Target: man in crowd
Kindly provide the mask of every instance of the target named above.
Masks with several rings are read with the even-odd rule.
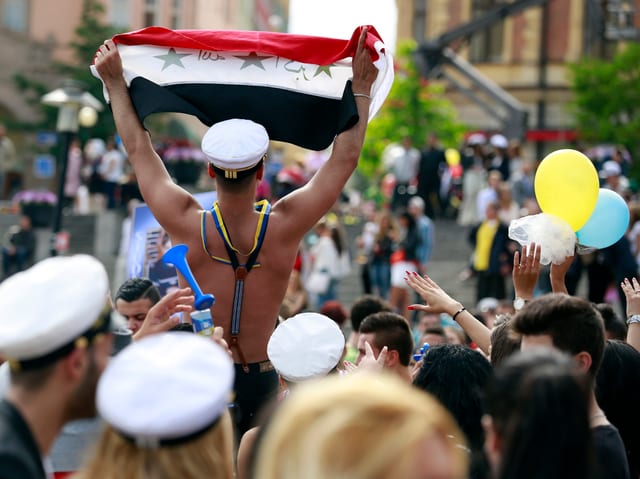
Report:
[[[434,219],[438,216],[442,215],[443,211],[440,195],[441,177],[447,165],[444,150],[438,146],[438,136],[434,133],[430,133],[428,137],[427,144],[421,155],[418,172],[418,194],[423,200],[425,205],[424,210],[428,217]]]
[[[14,188],[20,185],[22,174],[21,176],[22,165],[17,155],[13,141],[7,135],[5,124],[0,124],[0,200],[9,198]]]
[[[266,346],[273,329],[300,243],[303,237],[334,204],[358,162],[367,126],[371,87],[377,76],[377,70],[365,45],[367,31],[364,27],[352,62],[353,76],[351,84],[359,118],[357,123],[336,137],[331,155],[308,183],[278,201],[271,209],[263,203],[258,212],[254,203],[256,188],[264,173],[264,157],[270,144],[265,128],[248,120],[229,120],[213,125],[203,139],[203,148],[209,160],[209,174],[215,178],[218,200],[211,214],[203,212],[194,197],[173,182],[161,159],[154,150],[150,137],[135,113],[123,74],[122,62],[115,43],[108,39],[96,54],[95,66],[108,92],[116,126],[137,176],[142,194],[155,217],[171,237],[172,244],[188,245],[187,260],[196,279],[205,293],[213,293],[216,299],[211,311],[215,324],[223,327],[226,339],[232,349],[236,368],[235,384],[237,421],[240,432],[247,430],[260,406],[274,394],[277,387],[277,376],[267,357]],[[257,262],[261,268],[250,269]]]
[[[411,357],[413,352],[413,335],[408,322],[403,316],[392,312],[381,312],[367,316],[360,325],[358,343],[358,357],[355,364],[359,364],[368,353],[378,359],[381,354],[387,354],[382,367],[410,383],[412,380],[410,366]],[[368,347],[372,348],[370,353]]]
[[[112,347],[111,320],[108,299],[108,276],[102,264],[94,258],[86,255],[50,258],[40,262],[25,272],[7,279],[0,287],[0,354],[10,365],[10,386],[0,404],[0,479],[44,479],[51,468],[43,463],[63,425],[71,420],[96,416],[95,394],[98,378],[106,366]]]
[[[26,215],[21,215],[18,224],[13,226],[7,231],[2,249],[3,273],[3,278],[6,278],[14,272],[19,272],[24,270],[33,261],[36,247],[36,237],[32,227],[31,218]]]
[[[395,181],[393,194],[391,204],[391,211],[396,212],[405,209],[411,195],[410,188],[410,184],[417,176],[420,159],[420,153],[418,149],[414,147],[409,136],[405,136],[402,141],[402,144],[393,151],[385,161],[385,166],[393,175]]]
[[[139,330],[146,317],[148,312],[160,299],[160,294],[158,290],[148,278],[143,278],[137,277],[126,280],[119,288],[114,297],[114,306],[116,311],[126,320],[127,326],[134,334]]]
[[[590,386],[589,409],[593,445],[600,470],[609,478],[629,479],[629,472],[624,445],[618,431],[609,421],[597,402],[595,395],[595,379],[603,356],[605,345],[605,332],[602,317],[591,303],[584,299],[563,294],[548,294],[533,300],[522,308],[511,321],[512,329],[521,336],[521,350],[528,350],[538,347],[546,347],[553,348],[572,355],[579,369],[585,373]]]

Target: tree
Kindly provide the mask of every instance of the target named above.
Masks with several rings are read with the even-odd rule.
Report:
[[[584,141],[595,143],[608,143],[624,145],[636,159],[640,156],[640,142],[637,137],[640,126],[640,44],[632,43],[617,53],[611,61],[589,58],[583,60],[570,66],[571,78],[571,86],[574,96],[570,106],[575,118],[576,128]]]
[[[378,181],[383,173],[381,158],[384,149],[391,143],[399,142],[403,137],[408,135],[417,147],[422,147],[429,132],[436,133],[444,146],[458,147],[465,128],[457,119],[457,114],[452,103],[445,98],[443,86],[430,83],[420,77],[412,57],[416,45],[412,42],[408,41],[399,44],[396,59],[396,74],[393,86],[382,108],[369,125],[358,170],[364,177]]]

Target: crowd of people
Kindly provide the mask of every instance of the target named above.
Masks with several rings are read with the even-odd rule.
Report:
[[[53,474],[84,478],[211,477],[247,479],[412,478],[432,479],[639,478],[640,456],[635,405],[640,393],[640,283],[634,274],[619,279],[626,323],[613,307],[569,294],[573,255],[547,269],[540,265],[541,249],[535,244],[498,250],[494,244],[505,228],[500,211],[513,209],[498,191],[503,180],[517,181],[519,175],[510,168],[506,138],[493,138],[495,153],[487,164],[465,159],[471,172],[489,171],[490,185],[474,184],[483,205],[470,238],[476,252],[468,264],[483,291],[475,305],[466,305],[446,292],[429,275],[428,264],[433,245],[433,221],[425,212],[437,209],[433,184],[413,192],[410,179],[396,183],[390,211],[371,218],[358,242],[372,259],[367,272],[371,287],[347,309],[334,299],[346,249],[339,224],[327,216],[357,164],[366,131],[371,87],[378,73],[365,46],[365,27],[353,59],[351,87],[359,121],[337,136],[331,152],[308,182],[274,202],[255,201],[270,140],[264,127],[249,120],[230,119],[214,124],[203,137],[202,148],[219,197],[211,210],[203,211],[190,193],[175,184],[133,110],[117,49],[110,39],[101,45],[94,62],[108,91],[115,122],[147,204],[174,244],[187,245],[186,259],[198,287],[181,271],[180,286],[164,294],[146,277],[129,278],[113,293],[103,264],[89,255],[48,258],[0,283],[0,386],[0,478],[42,479]],[[215,327],[198,333],[191,321],[202,292],[216,294],[209,308]],[[442,160],[432,136],[426,155],[405,154],[410,164]],[[324,273],[324,285],[308,294],[305,274]],[[300,248],[313,229],[308,270]],[[514,301],[500,301],[511,289]],[[389,264],[373,261],[387,255]]]

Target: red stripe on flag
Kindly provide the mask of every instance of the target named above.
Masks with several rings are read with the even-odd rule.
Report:
[[[113,36],[114,43],[126,45],[150,45],[188,49],[218,51],[245,51],[270,54],[305,63],[327,65],[355,54],[360,34],[364,26],[357,27],[350,40],[338,39],[274,32],[223,30],[175,30],[154,26],[131,32]],[[366,44],[375,62],[379,56],[374,46],[376,42],[382,42],[381,37],[373,26],[368,26]]]

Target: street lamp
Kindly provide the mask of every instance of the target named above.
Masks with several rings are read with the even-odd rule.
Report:
[[[54,212],[54,217],[50,247],[50,256],[57,256],[56,240],[61,229],[63,200],[69,149],[73,137],[78,131],[80,125],[86,127],[93,126],[97,118],[96,112],[104,110],[101,102],[89,93],[84,90],[84,85],[80,82],[72,80],[64,80],[61,87],[46,94],[41,98],[41,102],[46,105],[58,107],[58,113],[56,129],[61,139],[61,145],[58,163],[59,179],[58,177],[57,201]]]

